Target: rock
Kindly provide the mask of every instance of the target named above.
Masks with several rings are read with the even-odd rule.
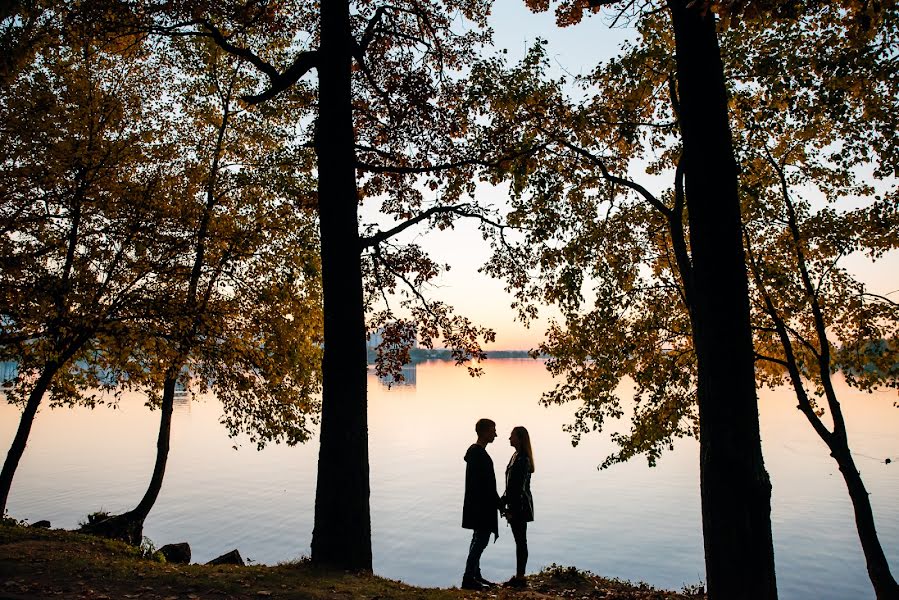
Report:
[[[142,544],[144,519],[135,518],[128,514],[109,516],[105,513],[99,512],[88,515],[88,523],[82,525],[79,532],[122,541],[137,547]]]
[[[159,549],[168,563],[183,564],[188,564],[191,560],[191,549],[188,543],[184,543],[166,544]]]
[[[31,524],[32,529],[33,528],[39,528],[50,529],[51,525],[50,521],[46,520],[41,520]]]
[[[237,549],[235,549],[214,559],[205,564],[210,565],[219,565],[228,564],[244,566],[245,564],[243,559]]]

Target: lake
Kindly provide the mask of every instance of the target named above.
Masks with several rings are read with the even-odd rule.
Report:
[[[459,586],[471,532],[460,528],[465,464],[462,457],[475,438],[474,422],[483,416],[496,420],[499,436],[489,447],[500,481],[511,452],[507,439],[511,427],[524,424],[532,435],[536,468],[532,481],[536,518],[529,528],[529,573],[552,563],[576,566],[606,576],[645,581],[655,586],[675,589],[704,579],[699,492],[698,443],[684,439],[652,469],[641,459],[600,471],[596,468],[611,449],[607,434],[586,436],[576,449],[561,426],[571,421],[575,406],[540,407],[539,394],[553,385],[541,362],[524,359],[492,359],[485,362],[486,374],[475,380],[449,362],[429,361],[407,369],[408,384],[387,387],[372,374],[369,378],[371,494],[374,565],[376,574],[422,586]],[[213,396],[192,400],[183,394],[176,404],[168,469],[160,498],[146,523],[145,534],[157,545],[185,541],[191,544],[194,562],[204,562],[234,548],[255,563],[273,564],[309,554],[318,445],[316,438],[299,447],[272,446],[260,452],[244,439],[229,439],[219,421],[220,408]],[[873,599],[846,489],[837,467],[800,412],[789,389],[759,392],[764,457],[773,482],[772,518],[779,591],[782,599]],[[134,507],[143,493],[153,466],[159,412],[148,411],[140,394],[125,395],[118,408],[42,410],[36,418],[28,446],[13,483],[8,508],[11,516],[32,520],[49,519],[55,527],[73,528],[95,510],[117,512]],[[899,413],[895,392],[859,393],[838,382],[852,448],[871,497],[880,537],[895,574],[899,571]],[[504,580],[514,573],[514,545],[510,529],[501,522],[499,540],[485,550],[481,569],[487,579]],[[17,407],[0,404],[0,448],[7,451],[19,419]]]

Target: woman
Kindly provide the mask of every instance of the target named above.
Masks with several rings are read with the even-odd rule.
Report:
[[[516,546],[516,575],[503,585],[511,587],[526,587],[525,571],[528,555],[526,534],[528,522],[533,521],[534,516],[533,501],[530,488],[531,475],[534,471],[534,460],[529,433],[525,427],[519,426],[513,429],[509,437],[510,445],[514,447],[515,451],[506,469],[506,490],[501,502],[503,514],[511,527]]]

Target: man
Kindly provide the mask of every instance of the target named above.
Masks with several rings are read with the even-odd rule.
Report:
[[[491,532],[498,538],[498,511],[500,502],[496,487],[496,479],[492,460],[486,450],[486,445],[494,441],[497,436],[495,422],[489,419],[480,419],[474,427],[478,437],[476,443],[469,447],[464,458],[467,463],[462,527],[473,531],[468,557],[461,587],[468,590],[483,590],[495,585],[482,577],[479,564],[482,553],[488,544]]]

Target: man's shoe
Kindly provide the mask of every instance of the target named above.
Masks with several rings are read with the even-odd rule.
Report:
[[[523,577],[514,576],[507,581],[508,582],[503,583],[503,587],[508,588],[522,589],[528,587],[527,580]]]
[[[476,579],[468,577],[463,577],[461,589],[467,590],[482,591],[488,589],[488,587]]]
[[[476,581],[489,588],[495,587],[498,585],[497,584],[488,580],[487,580],[480,575],[476,576]]]

